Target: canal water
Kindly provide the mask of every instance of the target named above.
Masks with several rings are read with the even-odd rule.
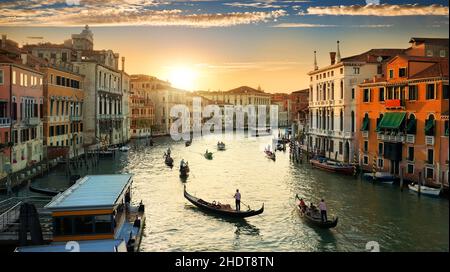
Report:
[[[311,168],[309,164],[298,165],[290,161],[288,152],[277,152],[276,162],[266,158],[263,152],[264,147],[271,143],[271,137],[228,139],[222,139],[226,144],[226,151],[216,150],[217,139],[210,138],[193,141],[191,146],[185,147],[184,142],[175,142],[170,137],[155,138],[155,145],[146,147],[143,141],[135,141],[130,144],[131,150],[126,153],[119,153],[115,159],[103,159],[97,169],[87,172],[91,174],[102,173],[130,173],[134,175],[133,198],[137,203],[142,199],[146,206],[146,227],[141,247],[141,251],[365,251],[367,243],[371,241],[378,243],[381,251],[449,251],[449,200],[417,195],[407,190],[401,191],[397,185],[378,185],[355,178],[336,175]],[[240,189],[243,203],[256,210],[264,203],[264,214],[242,220],[226,219],[204,213],[183,198],[183,185],[190,193],[209,201],[214,200],[234,205],[233,195],[236,189]],[[311,227],[299,217],[295,208],[295,194],[316,204],[324,197],[329,210],[329,217],[335,213],[339,218],[338,226],[330,231]],[[34,181],[35,186],[64,188],[68,183],[61,169],[51,173],[49,177]],[[181,158],[189,162],[191,173],[186,182],[180,181],[178,169]],[[164,164],[163,154],[169,146],[176,164],[172,170]],[[206,160],[202,155],[206,149],[213,152],[213,160]],[[32,194],[24,189],[20,194]]]

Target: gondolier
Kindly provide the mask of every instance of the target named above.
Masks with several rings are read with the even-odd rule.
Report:
[[[321,200],[318,206],[320,211],[321,215],[322,222],[327,222],[327,209],[324,199],[321,199]]]
[[[241,195],[239,191],[239,189],[237,189],[235,195],[234,195],[236,206],[236,211],[240,211],[240,207]]]

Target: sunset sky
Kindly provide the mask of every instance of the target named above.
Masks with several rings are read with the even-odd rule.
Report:
[[[406,48],[411,37],[449,37],[448,1],[366,1],[300,1],[296,0],[214,1],[199,1],[165,0],[157,1],[135,0],[80,0],[44,0],[0,1],[0,33],[22,44],[46,41],[60,44],[72,34],[81,32],[85,24],[89,24],[94,34],[94,49],[111,49],[126,57],[126,71],[130,74],[147,74],[174,81],[175,86],[198,90],[226,90],[243,85],[261,88],[269,92],[289,92],[309,87],[306,73],[313,67],[313,51],[318,50],[318,66],[329,65],[329,51],[336,51],[336,41],[340,40],[342,57],[357,54],[372,48]],[[39,39],[31,37],[44,37]]]

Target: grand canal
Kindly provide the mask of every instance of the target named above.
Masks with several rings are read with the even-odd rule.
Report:
[[[97,169],[91,170],[87,174],[108,173],[132,173],[134,177],[134,201],[138,202],[142,199],[146,206],[147,223],[141,247],[141,251],[364,251],[367,242],[374,241],[379,243],[381,251],[449,251],[449,200],[416,195],[405,189],[402,193],[397,185],[378,185],[357,179],[330,174],[314,169],[308,164],[297,165],[290,161],[288,152],[277,152],[276,162],[267,159],[262,152],[264,146],[271,143],[271,138],[223,139],[227,146],[226,151],[216,151],[216,139],[195,140],[190,147],[185,147],[184,142],[176,142],[166,137],[155,139],[155,146],[148,147],[137,141],[130,144],[132,148],[128,153],[121,153],[114,159],[102,159]],[[264,214],[239,221],[224,219],[203,213],[183,198],[183,187],[186,183],[189,192],[206,200],[234,204],[232,196],[238,187],[242,193],[242,202],[256,209],[265,203]],[[327,202],[330,213],[339,215],[339,226],[330,230],[322,230],[313,228],[303,222],[296,212],[294,204],[296,194],[316,203],[323,197]],[[34,182],[37,187],[63,187],[67,184],[60,170]],[[189,162],[191,173],[185,184],[179,179],[178,166],[182,158]],[[171,170],[164,164],[163,153],[170,145],[176,166]],[[206,160],[202,154],[207,149],[214,152],[214,160]],[[20,194],[33,194],[24,189]]]

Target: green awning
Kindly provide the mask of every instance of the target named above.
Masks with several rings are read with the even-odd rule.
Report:
[[[361,131],[367,131],[369,127],[369,118],[367,117],[366,116],[363,120],[363,125],[362,123]]]
[[[406,130],[407,135],[408,134],[416,134],[416,128],[417,120],[415,119],[409,119],[408,122]]]
[[[406,115],[406,112],[388,112],[384,114],[382,119],[379,124],[379,128],[382,129],[399,129],[399,128],[403,121]]]
[[[445,131],[445,136],[449,136],[449,127],[447,127]]]

